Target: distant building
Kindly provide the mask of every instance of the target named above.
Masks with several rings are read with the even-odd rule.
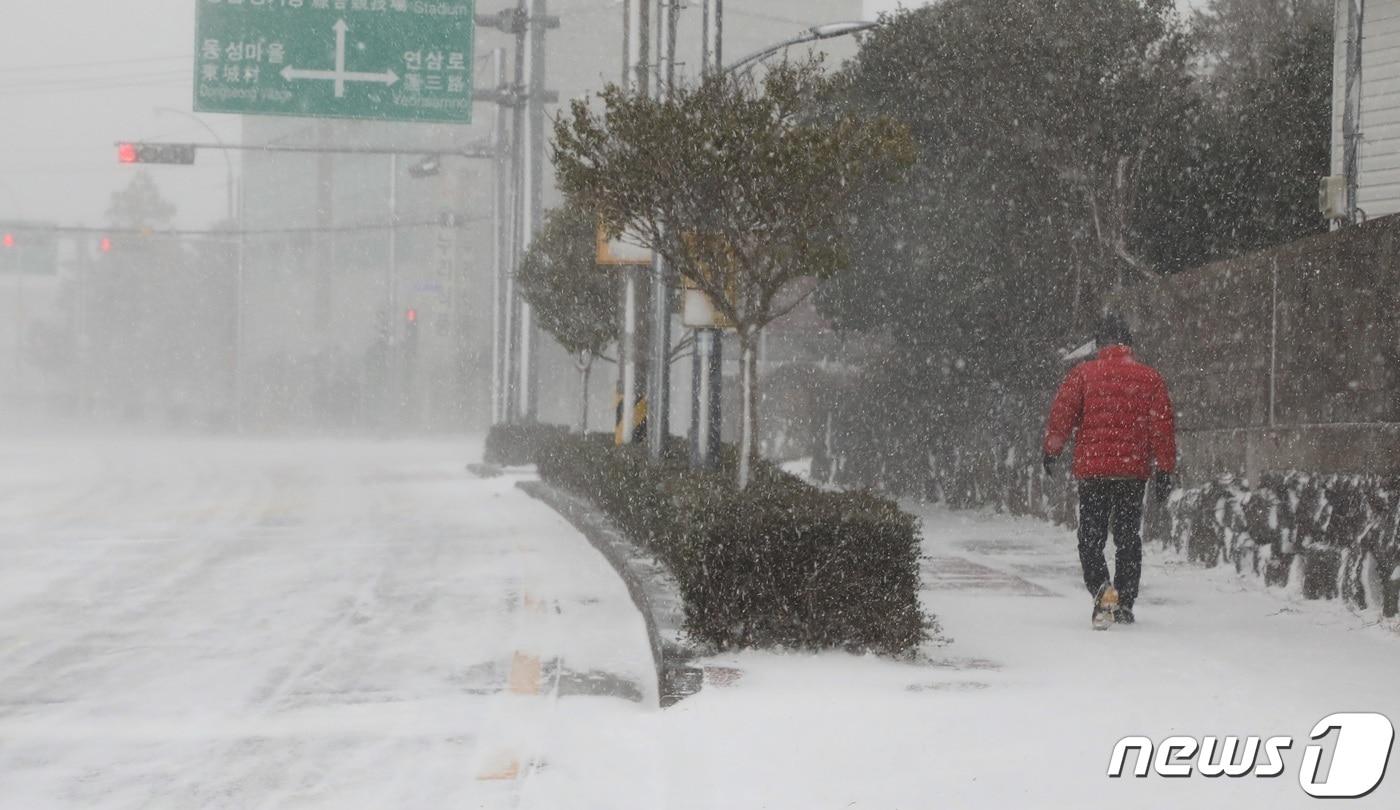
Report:
[[[245,403],[254,425],[371,427],[396,423],[443,429],[484,426],[490,420],[493,237],[492,208],[493,170],[491,161],[448,158],[437,175],[416,180],[408,171],[415,158],[401,158],[392,181],[389,157],[382,155],[313,155],[252,152],[244,160],[245,225],[249,232],[245,265]],[[550,0],[547,11],[561,18],[561,27],[548,35],[547,82],[565,104],[622,78],[623,5],[592,0]],[[490,143],[496,107],[479,103],[471,127],[245,117],[244,140],[250,143],[441,150]],[[730,62],[818,23],[862,18],[862,0],[729,0],[725,4],[725,62]],[[570,423],[576,395],[572,361],[546,340],[540,358],[540,419]],[[680,13],[678,77],[695,79],[700,71],[701,5],[693,2]],[[495,30],[478,29],[475,86],[492,87],[491,54],[497,48],[513,49],[513,39]],[[402,339],[411,327],[419,332],[414,357],[407,368],[386,367],[385,339],[392,330]],[[598,402],[608,401],[613,383],[606,372],[594,375]],[[514,6],[512,0],[479,0],[479,15]],[[838,41],[831,50],[834,65],[855,50],[850,41]],[[398,229],[389,231],[391,187],[398,202]],[[547,174],[546,207],[559,203]],[[417,316],[416,327],[407,326],[409,309]],[[388,286],[396,265],[397,285]]]

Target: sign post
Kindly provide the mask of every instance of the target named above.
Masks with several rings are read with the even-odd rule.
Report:
[[[716,308],[711,297],[689,280],[684,280],[682,326],[693,329],[694,345],[692,364],[692,411],[690,434],[692,468],[713,469],[722,438],[722,331],[734,328],[734,324]]]
[[[410,122],[471,123],[475,0],[197,0],[194,106],[196,112],[341,118]]]
[[[621,303],[623,310],[622,332],[619,343],[621,414],[617,423],[628,426],[621,430],[622,443],[632,443],[636,410],[644,384],[639,378],[638,353],[638,288],[640,279],[652,264],[652,254],[650,250],[639,245],[636,239],[621,237],[611,240],[600,223],[596,239],[596,265],[606,269],[620,268],[623,272]]]

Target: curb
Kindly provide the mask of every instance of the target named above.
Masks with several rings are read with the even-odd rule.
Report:
[[[683,633],[683,611],[679,588],[673,576],[653,557],[624,537],[620,531],[585,500],[540,481],[521,481],[516,486],[526,494],[552,508],[579,531],[609,562],[626,584],[634,603],[644,618],[657,675],[658,692],[661,707],[666,708],[699,691],[703,684],[703,669],[690,664],[706,652],[686,639]]]

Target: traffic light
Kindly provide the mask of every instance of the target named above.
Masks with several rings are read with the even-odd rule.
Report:
[[[148,164],[191,165],[195,163],[197,148],[192,144],[155,144],[135,142],[122,142],[117,145],[119,164]]]
[[[50,225],[36,223],[0,222],[0,274],[53,275],[58,271],[57,241]]]
[[[416,179],[423,179],[435,176],[439,174],[441,170],[441,161],[439,157],[435,156],[428,156],[423,159],[409,168],[409,172],[410,176]]]
[[[418,313],[416,308],[409,308],[405,314],[404,339],[404,350],[405,356],[411,363],[417,356],[419,339],[418,320]]]
[[[99,244],[98,244],[100,252],[105,254],[111,252],[113,245],[112,241],[110,237],[105,236],[100,239]]]

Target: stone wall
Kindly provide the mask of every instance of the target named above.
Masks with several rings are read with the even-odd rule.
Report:
[[[1304,470],[1315,473],[1400,473],[1400,253],[1400,215],[1209,266],[1125,291],[1116,302],[1134,328],[1139,353],[1166,375],[1178,410],[1183,462],[1187,474],[1202,477],[1232,471],[1256,481],[1265,470]]]
[[[1340,598],[1353,608],[1391,617],[1400,614],[1400,255],[1399,215],[1131,288],[1115,302],[1133,325],[1138,353],[1165,374],[1177,409],[1183,488],[1164,508],[1148,501],[1146,537],[1204,566],[1225,565],[1312,598]],[[845,393],[826,400],[832,409],[808,422],[827,429],[814,440],[813,476],[837,486],[874,488],[894,495],[944,503],[953,508],[985,508],[1075,525],[1076,488],[1062,467],[1049,477],[1041,469],[1039,443],[1050,389],[1008,393],[1001,409],[929,426],[929,413],[913,414],[890,430],[891,420],[870,419],[870,388],[879,378],[868,367],[862,376],[844,383],[833,377],[826,387]]]

